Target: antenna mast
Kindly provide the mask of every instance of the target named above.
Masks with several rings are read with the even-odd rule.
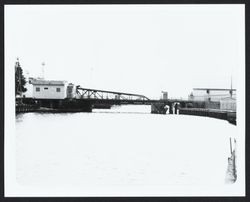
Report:
[[[231,77],[231,83],[230,96],[232,98],[233,91],[232,88],[232,74]]]
[[[44,74],[44,70],[45,62],[42,62],[42,79],[45,79]]]

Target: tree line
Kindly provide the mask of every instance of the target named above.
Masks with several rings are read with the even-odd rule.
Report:
[[[26,80],[26,79],[23,74],[23,71],[20,65],[19,59],[17,59],[15,66],[15,94],[16,96],[19,95],[21,96],[23,92],[25,92],[28,90],[25,88]]]

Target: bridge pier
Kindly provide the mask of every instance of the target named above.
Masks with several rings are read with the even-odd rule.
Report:
[[[73,100],[65,99],[57,99],[59,100],[53,99],[40,99],[36,101],[38,102],[40,107],[44,107],[46,108],[55,110],[61,112],[92,112],[92,110],[93,106],[91,101],[87,100],[83,100],[71,99]]]
[[[169,106],[169,114],[173,114],[173,103],[170,103]]]
[[[61,108],[62,110],[75,111],[88,112],[92,112],[92,108],[93,108],[91,101],[87,100],[64,100],[62,105]]]
[[[155,103],[151,104],[151,113],[154,114],[166,114],[166,110],[167,111],[165,107],[167,105],[160,103]]]

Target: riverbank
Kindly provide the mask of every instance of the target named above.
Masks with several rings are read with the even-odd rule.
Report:
[[[226,111],[221,110],[217,109],[213,109],[195,108],[180,108],[179,110],[179,114],[189,115],[202,116],[214,118],[225,120],[229,121],[228,122],[233,124],[236,125],[236,112]]]

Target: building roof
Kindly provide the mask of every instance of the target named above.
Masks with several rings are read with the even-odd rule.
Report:
[[[54,80],[44,80],[32,79],[31,82],[31,84],[36,85],[65,85],[66,81]]]
[[[225,98],[221,98],[221,101],[232,100],[236,101],[236,98],[231,97],[227,97]]]
[[[231,91],[236,91],[236,89],[229,89],[215,88],[193,88],[193,90],[201,90],[205,91],[203,90],[208,91],[206,90],[215,91],[228,91],[233,90]]]

